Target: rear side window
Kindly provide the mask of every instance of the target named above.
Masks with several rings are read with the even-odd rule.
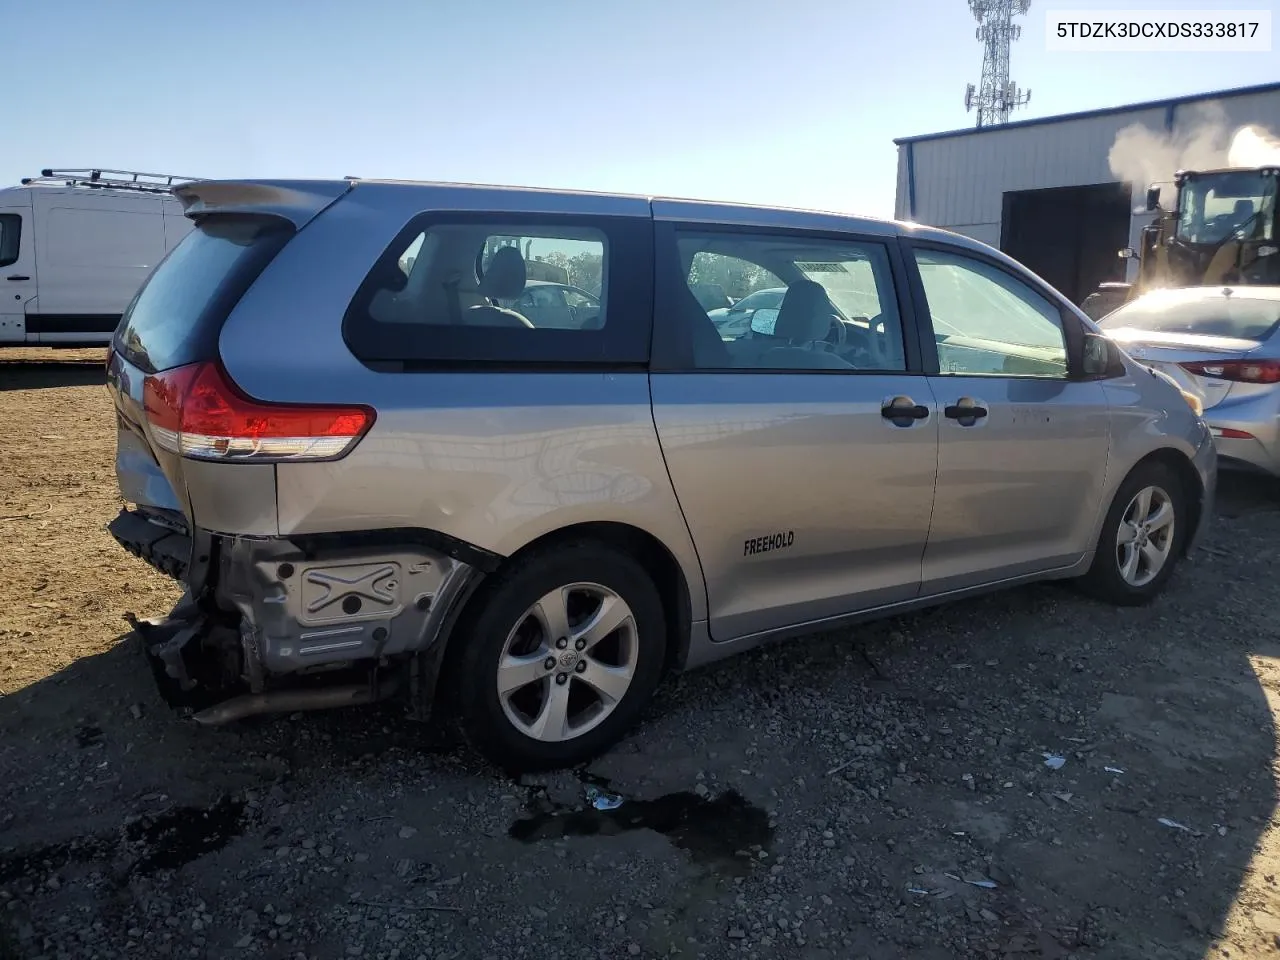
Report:
[[[19,255],[22,219],[19,214],[0,214],[0,267],[9,266],[17,262]]]
[[[128,361],[150,373],[214,358],[222,325],[240,298],[292,234],[292,225],[277,218],[243,216],[212,216],[202,221],[160,262],[126,310],[115,338],[115,347]]]
[[[418,216],[391,243],[359,288],[344,317],[344,338],[355,356],[368,363],[422,365],[641,365],[647,363],[651,318],[652,239],[647,219],[440,213]]]

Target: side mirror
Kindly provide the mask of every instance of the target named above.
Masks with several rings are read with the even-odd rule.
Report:
[[[765,335],[773,335],[774,330],[779,310],[772,308],[762,308],[754,311],[751,318],[751,329],[753,333]]]
[[[1150,186],[1146,193],[1146,211],[1151,212],[1156,211],[1160,205],[1161,189],[1157,186]]]
[[[1136,259],[1140,260],[1141,258],[1137,251],[1131,247],[1125,247],[1118,251],[1118,256],[1123,259]]]
[[[1087,378],[1106,377],[1111,373],[1115,357],[1111,341],[1107,338],[1096,333],[1088,332],[1084,335],[1082,355],[1081,372]]]

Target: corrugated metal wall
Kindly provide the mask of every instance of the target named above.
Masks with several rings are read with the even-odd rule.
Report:
[[[1116,178],[1109,169],[1108,154],[1119,130],[1138,122],[1156,131],[1165,131],[1170,109],[1163,106],[1115,113],[921,140],[899,145],[895,217],[947,228],[998,247],[1004,192],[1009,191],[1115,182]],[[1184,101],[1172,110],[1175,131],[1190,122],[1209,102],[1221,107],[1231,128],[1257,123],[1280,132],[1280,91],[1264,92]],[[1149,214],[1136,214],[1131,225],[1131,241],[1136,245],[1141,227],[1150,220]],[[1134,184],[1135,204],[1140,204],[1146,184]],[[914,216],[910,208],[912,179],[914,183]]]
[[[1228,125],[1233,128],[1250,124],[1259,124],[1280,135],[1280,90],[1266,93],[1256,93],[1221,99],[1215,102],[1224,110],[1228,120]],[[1192,107],[1178,108],[1182,115]]]
[[[998,243],[1004,191],[1113,182],[1115,178],[1108,168],[1108,154],[1119,130],[1137,121],[1162,132],[1165,120],[1164,110],[1149,110],[1000,130],[988,130],[972,135],[921,141],[899,147],[900,178],[905,180],[908,149],[914,154],[915,216],[910,215],[906,190],[900,191],[895,209],[900,218],[968,232],[975,229],[992,234]]]

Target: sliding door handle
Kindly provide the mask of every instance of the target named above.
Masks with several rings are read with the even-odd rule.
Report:
[[[963,396],[953,405],[949,405],[944,408],[944,416],[949,419],[961,421],[963,425],[967,425],[978,419],[985,418],[988,414],[987,408],[971,398]]]

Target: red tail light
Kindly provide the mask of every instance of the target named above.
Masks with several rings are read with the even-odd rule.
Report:
[[[1280,383],[1280,361],[1274,360],[1196,362],[1179,364],[1190,373],[1204,377],[1249,383],[1267,384]]]
[[[376,418],[373,409],[360,406],[325,406],[264,403],[243,395],[217,363],[196,363],[147,377],[144,383],[144,406],[155,442],[165,450],[191,459],[245,462],[327,460],[342,457],[366,434]]]

